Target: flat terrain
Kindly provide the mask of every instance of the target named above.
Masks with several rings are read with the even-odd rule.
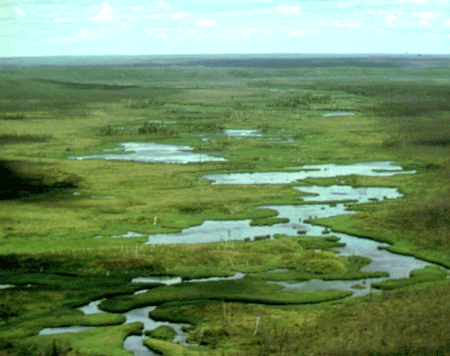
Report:
[[[450,67],[447,57],[394,57],[306,59],[272,58],[145,60],[122,59],[115,66],[98,63],[76,66],[56,61],[45,67],[32,61],[26,66],[5,65],[0,71],[0,275],[0,355],[132,355],[121,346],[127,336],[141,333],[141,324],[124,324],[123,313],[138,307],[158,305],[151,318],[192,324],[187,340],[198,346],[179,345],[153,336],[146,339],[147,346],[165,355],[368,355],[432,355],[449,353],[449,284],[445,268],[450,268]],[[282,236],[254,241],[221,241],[210,244],[176,245],[144,245],[149,234],[173,233],[208,220],[250,220],[255,227],[280,223],[274,211],[260,206],[301,204],[301,193],[293,187],[303,184],[328,186],[337,184],[358,187],[397,187],[403,198],[351,206],[358,213],[311,221],[331,229],[388,243],[390,250],[441,265],[413,272],[410,277],[373,285],[381,292],[355,298],[343,291],[282,291],[270,281],[270,271],[280,269],[288,282],[314,279],[349,280],[378,276],[360,270],[370,261],[360,256],[340,256],[335,252],[340,243],[332,236]],[[388,160],[417,173],[382,177],[346,176],[334,178],[311,178],[297,184],[215,185],[203,177],[207,174],[290,171],[294,167],[327,163],[344,164]],[[190,146],[200,161],[184,164],[79,158],[85,156],[124,152],[115,150],[123,143],[150,143]],[[246,274],[245,278],[171,285],[131,283],[134,278],[145,276],[173,276],[188,279],[232,276],[238,271]],[[93,327],[78,334],[37,336],[42,328],[76,325]],[[102,314],[85,315],[76,308],[102,298]],[[132,294],[145,287],[147,293]],[[132,231],[134,237],[120,237]],[[223,158],[211,162],[208,157]]]

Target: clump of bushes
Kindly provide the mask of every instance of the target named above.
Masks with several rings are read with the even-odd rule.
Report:
[[[164,136],[168,136],[172,137],[175,136],[175,132],[172,130],[163,125],[156,122],[148,122],[143,124],[143,126],[139,127],[138,130],[138,134],[155,134]]]
[[[0,115],[0,120],[21,120],[25,119],[25,116],[23,114],[19,114],[13,115],[11,114],[7,115],[9,114],[5,115]]]
[[[304,95],[292,98],[280,100],[274,103],[274,107],[288,107],[295,108],[299,106],[307,106],[311,104],[322,104],[331,102],[332,100],[331,96],[326,94],[324,95],[314,94],[308,93]]]
[[[57,270],[62,268],[62,262],[52,257],[44,256],[34,256],[20,255],[12,253],[13,254],[0,255],[0,270],[13,271],[21,270],[27,272],[40,272],[52,270]],[[65,267],[66,269],[68,265],[66,263]]]
[[[148,108],[152,106],[161,106],[162,104],[162,102],[158,100],[151,99],[148,99],[144,100],[137,100],[131,101],[131,100],[124,106],[127,108],[132,109],[136,109],[136,110],[140,109],[144,109]]]
[[[23,135],[15,134],[0,134],[0,144],[24,143],[37,142],[46,142],[50,141],[53,137],[52,135],[37,135],[27,134]]]
[[[116,135],[122,132],[122,131],[108,124],[98,129],[97,134],[101,136],[111,136]]]
[[[74,355],[72,356],[81,355],[76,351],[74,351],[70,344],[63,342],[58,341],[54,339],[49,345],[44,346],[33,343],[26,342],[22,341],[16,341],[0,340],[0,355],[5,356],[19,356],[23,355],[32,356],[59,356]]]

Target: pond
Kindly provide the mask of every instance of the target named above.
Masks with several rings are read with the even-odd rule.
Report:
[[[185,164],[190,163],[217,162],[223,162],[227,160],[221,157],[213,156],[203,153],[198,153],[192,152],[193,148],[189,146],[176,145],[152,143],[153,142],[139,142],[137,143],[130,142],[120,144],[117,148],[104,151],[109,153],[85,156],[74,156],[68,158],[77,160],[94,159],[118,160],[153,163]]]
[[[354,116],[355,114],[354,112],[340,111],[336,111],[338,112],[333,112],[327,113],[322,115],[322,117],[335,117],[350,116]]]
[[[255,137],[260,137],[264,136],[259,132],[261,131],[254,129],[229,129],[224,132],[226,136],[238,138]]]
[[[366,162],[347,165],[328,164],[310,165],[306,165],[299,167],[290,168],[291,171],[277,172],[232,173],[230,174],[213,174],[205,175],[204,178],[211,180],[213,184],[290,184],[308,178],[330,178],[353,175],[366,176],[388,177],[398,174],[412,174],[416,171],[403,171],[401,166],[395,165],[390,162]]]

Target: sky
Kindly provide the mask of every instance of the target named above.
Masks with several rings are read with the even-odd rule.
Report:
[[[450,54],[450,0],[239,0],[31,0],[0,0],[0,57],[72,55],[151,55],[184,54],[292,53],[337,53]]]

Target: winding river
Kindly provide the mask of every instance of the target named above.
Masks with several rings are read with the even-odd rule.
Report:
[[[321,236],[329,234],[338,237],[346,246],[334,249],[341,256],[354,255],[368,257],[372,262],[364,267],[362,271],[384,271],[389,273],[389,277],[355,281],[325,281],[316,279],[301,283],[271,282],[282,284],[286,290],[336,289],[341,290],[351,290],[355,296],[371,293],[371,283],[389,278],[402,278],[409,277],[411,271],[423,268],[431,263],[408,256],[394,254],[385,249],[388,245],[371,240],[331,231],[321,226],[313,225],[308,222],[311,218],[322,218],[355,213],[351,209],[352,205],[398,198],[402,196],[396,188],[382,187],[355,188],[348,185],[314,186],[297,186],[297,190],[310,195],[301,197],[306,204],[292,205],[266,206],[260,207],[274,210],[278,213],[278,217],[288,219],[287,223],[278,223],[272,226],[251,226],[251,220],[221,221],[206,221],[201,225],[188,228],[178,233],[149,235],[147,244],[207,243],[228,240],[244,240],[262,236],[286,235],[295,237],[300,233],[307,236]],[[203,176],[216,184],[290,184],[308,178],[336,177],[354,175],[387,177],[398,174],[413,174],[415,171],[403,171],[401,167],[388,162],[369,162],[349,165],[326,164],[297,167],[284,172],[236,173],[226,174],[214,174]],[[184,343],[186,335],[182,330],[183,325],[157,322],[148,317],[148,313],[157,307],[150,306],[145,308],[136,309],[124,314],[128,323],[138,321],[144,324],[144,330],[152,330],[161,325],[171,325],[177,332],[177,342]],[[138,356],[155,355],[141,344],[145,336],[129,336],[123,346]],[[134,283],[151,283],[174,284],[183,282],[181,278],[157,277],[146,276],[133,280]],[[84,329],[81,327],[49,328],[41,330],[41,335],[61,332],[76,332]],[[98,308],[99,300],[79,309],[88,314],[102,312]],[[242,278],[244,274],[238,272],[230,278]],[[122,237],[135,236],[132,231]],[[196,280],[189,283],[197,283],[205,280]],[[106,157],[102,157],[111,160],[112,156]]]

